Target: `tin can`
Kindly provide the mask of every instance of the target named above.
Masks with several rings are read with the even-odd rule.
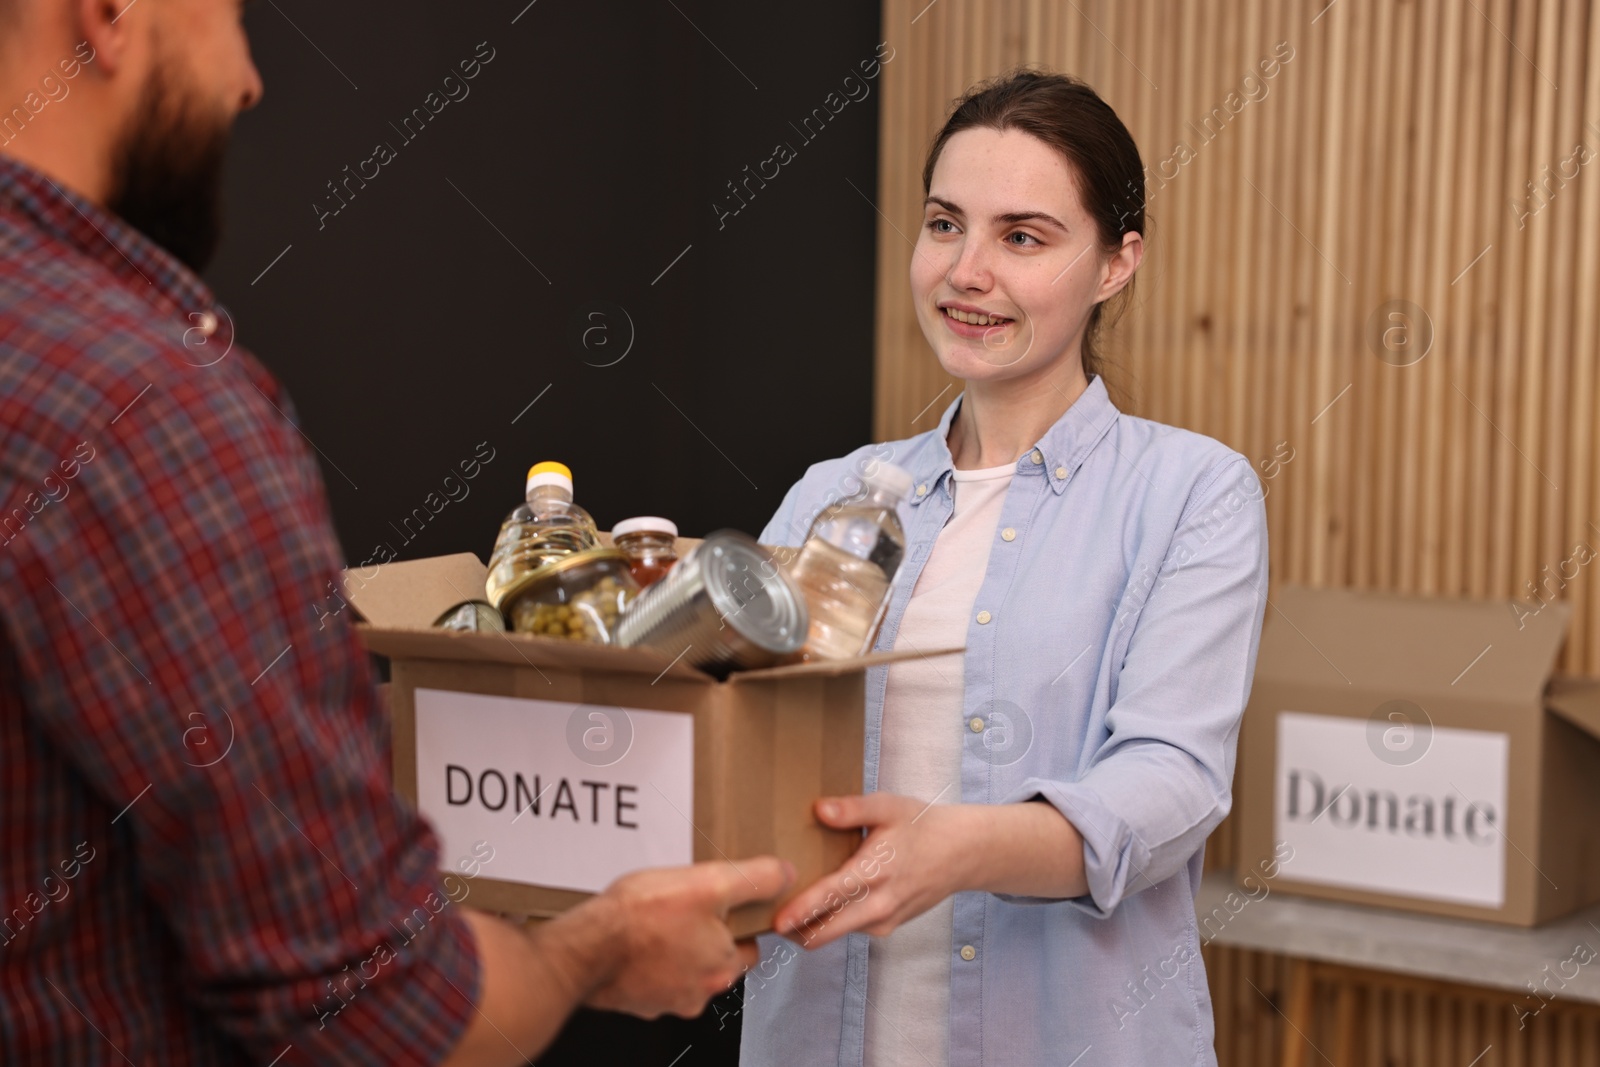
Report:
[[[748,535],[731,530],[713,532],[691,549],[667,575],[648,588],[632,603],[618,626],[617,645],[649,647],[670,658],[678,658],[719,678],[735,670],[768,666],[802,649],[810,622],[804,601],[769,553]]]
[[[448,609],[432,624],[436,628],[472,632],[505,632],[506,626],[502,613],[485,600],[468,600]]]

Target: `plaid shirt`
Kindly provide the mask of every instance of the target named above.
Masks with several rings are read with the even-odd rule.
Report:
[[[327,609],[342,564],[318,468],[282,388],[234,341],[232,320],[195,275],[122,221],[15,161],[0,157],[0,813],[0,1061],[8,1064],[437,1063],[461,1036],[477,993],[477,959],[470,934],[439,877],[438,839],[390,790],[385,721],[365,654],[344,615]]]

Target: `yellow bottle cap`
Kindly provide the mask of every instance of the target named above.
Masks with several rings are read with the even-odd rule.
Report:
[[[559,474],[570,481],[572,477],[570,469],[562,463],[546,461],[536,464],[529,469],[528,475],[529,479],[540,474]]]

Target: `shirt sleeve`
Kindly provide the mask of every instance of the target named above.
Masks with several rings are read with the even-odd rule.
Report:
[[[460,1038],[478,993],[476,948],[456,906],[467,883],[439,875],[439,847],[431,828],[390,789],[387,727],[367,658],[336,593],[341,561],[317,465],[293,420],[293,408],[265,374],[240,357],[197,372],[149,361],[149,379],[101,382],[106,408],[40,456],[72,456],[73,476],[40,483],[65,488],[9,546],[0,569],[8,600],[1,611],[21,666],[27,713],[80,773],[87,798],[110,819],[107,861],[133,864],[143,900],[129,902],[129,921],[162,921],[174,943],[182,987],[193,1008],[264,1063],[292,1049],[281,1063],[418,1064],[439,1062]],[[40,472],[8,472],[31,482]]]
[[[881,462],[894,460],[894,445],[876,444],[855,451],[845,456],[812,464],[801,478],[792,485],[758,539],[763,545],[796,548],[805,542],[812,523],[824,509],[859,492],[862,485],[862,476],[872,470]]]
[[[1193,857],[1229,811],[1239,725],[1252,683],[1268,589],[1268,546],[1262,486],[1245,457],[1235,455],[1198,480],[1167,549],[1160,572],[1137,615],[1106,721],[1107,735],[1082,776],[1074,781],[1030,777],[1002,801],[1044,800],[1054,806],[1082,835],[1088,895],[1070,902],[1098,918],[1108,917],[1125,897],[1170,878]],[[1000,895],[1013,903],[1059,903],[1045,898]]]
[[[790,486],[778,508],[757,539],[763,545],[779,547],[797,547],[803,543],[809,530],[811,516],[799,515],[800,502],[805,498],[807,484],[822,465],[814,463],[802,477]]]

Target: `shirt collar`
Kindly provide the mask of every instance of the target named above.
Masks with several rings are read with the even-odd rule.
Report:
[[[1016,472],[1025,475],[1043,474],[1056,494],[1061,493],[1072,476],[1115,423],[1120,413],[1110,398],[1102,378],[1096,374],[1090,380],[1087,388],[1033,446],[1017,460]],[[964,397],[962,392],[946,409],[915,471],[916,483],[911,502],[916,504],[931,497],[953,468],[948,442],[949,429]]]
[[[217,329],[216,300],[210,289],[190,269],[149,238],[116,215],[64,187],[46,175],[16,159],[0,154],[0,211],[12,211],[29,221],[40,231],[97,263],[164,314],[183,316],[190,320],[190,328],[209,336]]]

